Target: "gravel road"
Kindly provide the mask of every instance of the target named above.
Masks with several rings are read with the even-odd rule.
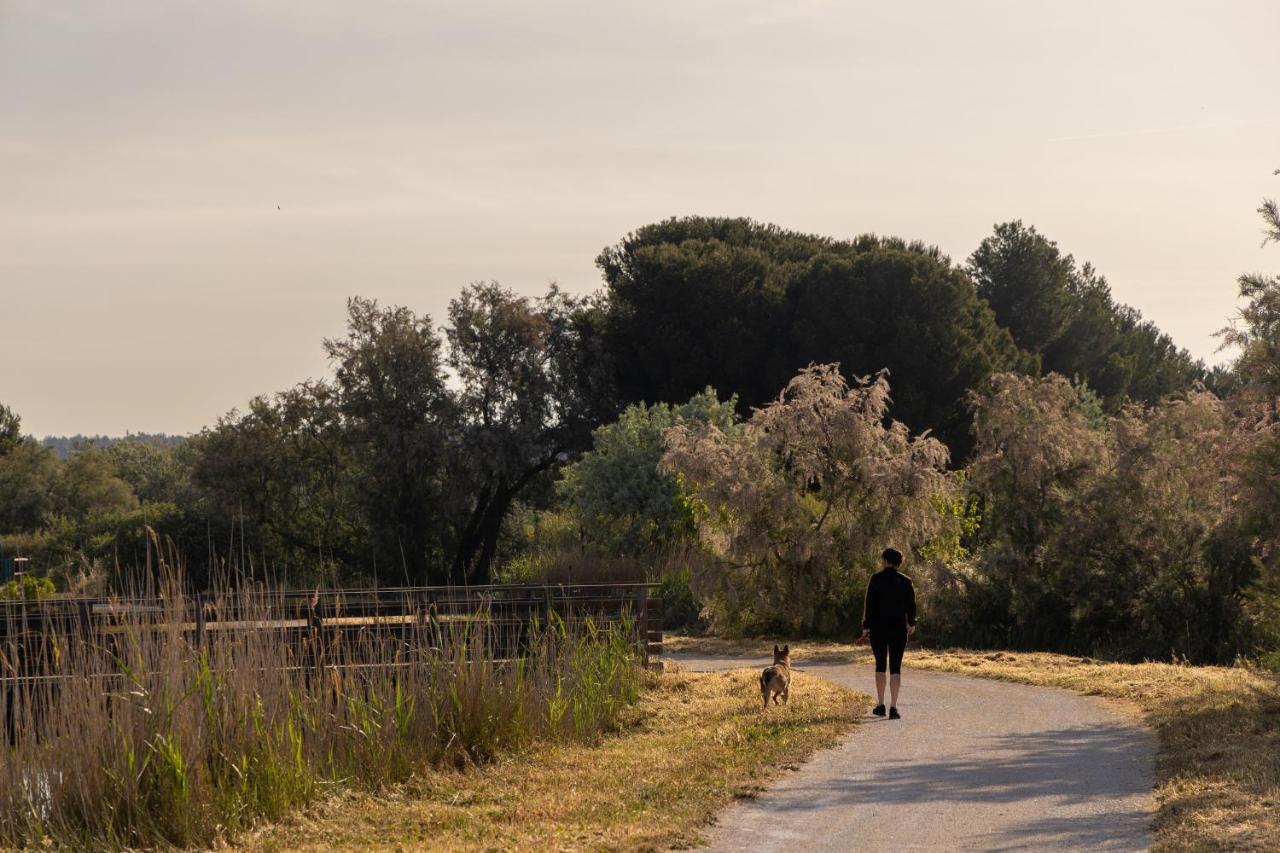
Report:
[[[899,722],[869,716],[841,745],[821,753],[756,798],[735,804],[721,814],[710,834],[712,851],[826,851],[930,849],[1035,850],[1053,849],[1140,850],[1149,847],[1155,741],[1149,730],[1103,701],[1065,691],[947,674],[904,670]],[[875,694],[869,665],[797,663],[806,672],[861,691]],[[669,655],[691,670],[765,666],[769,660]],[[791,702],[804,702],[803,690],[793,690]]]

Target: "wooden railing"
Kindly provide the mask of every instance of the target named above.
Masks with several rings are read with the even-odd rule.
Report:
[[[196,647],[239,632],[273,632],[297,650],[293,658],[301,666],[329,666],[326,650],[366,637],[395,638],[406,645],[441,645],[462,629],[478,626],[486,632],[487,648],[497,657],[517,656],[533,630],[557,619],[570,626],[581,626],[588,620],[600,627],[620,624],[632,632],[643,662],[662,652],[662,609],[653,584],[497,585],[462,587],[422,587],[297,591],[239,590],[213,597],[202,593],[177,597],[66,598],[0,603],[0,680],[27,679],[49,670],[43,659],[58,652],[49,641],[54,637],[78,636],[110,647],[124,631],[178,629]]]

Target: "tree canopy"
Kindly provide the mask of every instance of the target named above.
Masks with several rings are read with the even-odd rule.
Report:
[[[22,438],[20,417],[7,406],[0,404],[0,456],[7,454],[19,444]]]
[[[738,395],[744,412],[764,404],[799,370],[811,363],[838,362],[847,377],[887,370],[897,390],[894,413],[915,430],[933,429],[961,451],[968,445],[968,422],[963,400],[965,392],[993,372],[1032,366],[977,294],[967,276],[935,248],[872,235],[844,241],[793,232],[749,220],[690,217],[641,227],[598,258],[608,290],[609,308],[606,342],[617,368],[619,391],[630,402],[681,402],[708,385]]]
[[[756,410],[742,428],[726,434],[713,423],[680,423],[668,430],[661,470],[681,476],[682,486],[697,504],[697,529],[704,546],[717,560],[708,591],[710,607],[726,627],[830,632],[854,625],[857,599],[880,551],[890,543],[909,551],[945,534],[948,521],[935,502],[952,491],[955,483],[944,473],[949,453],[940,440],[913,434],[903,423],[889,419],[889,385],[883,374],[848,383],[835,364],[812,366],[797,374],[771,404]]]
[[[1184,391],[1206,376],[1204,367],[1134,309],[1114,302],[1107,281],[1088,263],[1078,266],[1074,258],[1061,252],[1056,243],[1019,221],[997,224],[993,236],[986,238],[969,259],[968,267],[981,297],[994,309],[997,321],[1012,334],[1018,345],[1038,358],[1042,371],[1085,381],[1102,399],[1106,408],[1114,413],[1129,399],[1152,403],[1169,394]]]

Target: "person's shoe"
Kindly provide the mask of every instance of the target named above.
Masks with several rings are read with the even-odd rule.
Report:
[[[889,719],[902,719],[895,705],[889,709],[889,713],[888,715]]]
[[[886,713],[885,704],[879,704],[872,709],[872,714],[880,717],[884,717]]]

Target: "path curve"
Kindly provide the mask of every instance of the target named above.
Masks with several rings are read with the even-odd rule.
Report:
[[[1155,741],[1150,731],[1104,701],[1062,690],[916,670],[904,667],[900,722],[869,716],[841,745],[819,753],[757,798],[736,803],[720,815],[710,835],[712,851],[826,851],[930,849],[1026,850],[1031,849],[1145,850],[1150,844]],[[870,666],[797,662],[802,670],[864,692],[873,692]],[[768,660],[675,654],[668,656],[691,671],[765,666]],[[803,690],[795,690],[791,702],[804,702]]]

